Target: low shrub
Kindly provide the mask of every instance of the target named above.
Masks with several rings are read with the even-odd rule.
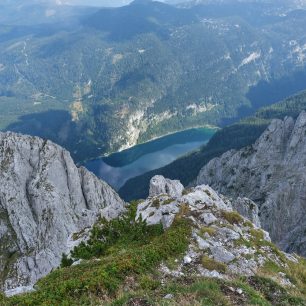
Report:
[[[127,215],[119,220],[113,220],[103,224],[107,224],[106,228],[100,227],[96,227],[91,236],[90,248],[85,242],[81,250],[77,248],[75,249],[82,253],[86,249],[86,256],[93,255],[95,258],[97,252],[93,248],[93,241],[99,241],[104,242],[106,246],[103,251],[105,255],[101,256],[95,260],[85,261],[78,265],[55,270],[46,277],[40,280],[37,285],[37,291],[26,295],[11,298],[8,305],[40,305],[94,305],[103,304],[104,299],[109,299],[114,297],[124,282],[127,275],[137,275],[141,278],[145,275],[152,273],[160,262],[181,255],[187,251],[191,232],[190,221],[185,218],[181,217],[176,218],[171,228],[164,231],[159,227],[151,227],[145,224],[141,221],[134,223],[133,218],[135,212],[130,211]],[[153,280],[149,282],[144,276],[142,285],[154,288],[155,284]],[[133,233],[131,229],[135,229],[141,239],[137,240],[137,234]],[[103,241],[102,237],[106,237]]]
[[[73,263],[73,259],[70,258],[65,254],[63,252],[62,257],[61,264],[61,268],[68,267],[72,265]]]
[[[234,211],[229,212],[227,211],[222,211],[221,216],[231,224],[238,224],[242,222],[243,222],[244,219],[242,217],[238,212]]]
[[[162,225],[148,226],[145,221],[142,220],[140,216],[136,221],[137,203],[132,203],[129,208],[126,214],[120,218],[115,219],[108,221],[105,219],[101,219],[93,228],[90,235],[90,239],[86,243],[82,242],[79,246],[75,247],[71,254],[74,259],[85,259],[87,260],[95,257],[97,258],[105,255],[108,253],[114,252],[114,248],[135,244],[140,245],[146,243],[152,239],[153,237],[161,235],[163,231]]]
[[[202,226],[199,231],[200,235],[203,236],[205,235],[206,232],[209,236],[213,236],[216,232],[216,229],[211,227]]]
[[[218,262],[214,260],[214,259],[207,256],[203,256],[201,260],[202,266],[206,269],[212,271],[214,270],[221,273],[226,273],[226,269],[227,269],[226,265],[223,263]]]

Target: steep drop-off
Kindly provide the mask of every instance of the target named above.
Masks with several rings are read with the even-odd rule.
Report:
[[[306,177],[305,173],[306,161],[306,113],[303,111],[296,120],[288,116],[283,120],[274,120],[254,144],[238,151],[234,150],[228,151],[220,157],[212,160],[201,170],[194,185],[205,183],[224,194],[235,197],[240,196],[245,196],[256,202],[259,206],[261,224],[270,234],[273,241],[286,251],[295,252],[305,255],[306,251],[305,231],[306,227],[305,217],[306,203]]]
[[[290,116],[294,118],[298,117],[302,110],[306,110],[306,92],[304,91],[277,103],[260,109],[252,116],[243,119],[216,132],[209,142],[199,150],[178,159],[165,167],[154,170],[129,180],[125,184],[119,191],[120,196],[128,201],[134,199],[145,198],[148,194],[150,178],[156,175],[161,175],[173,179],[179,179],[184,185],[188,185],[196,179],[200,170],[212,159],[221,155],[231,149],[239,149],[252,144],[256,141],[268,126],[272,119],[282,119],[286,116]]]
[[[0,133],[0,288],[6,290],[13,289],[17,287],[33,285],[37,280],[48,273],[60,264],[62,253],[68,252],[77,242],[72,233],[83,231],[92,226],[99,216],[110,218],[117,217],[124,209],[124,203],[112,188],[84,168],[77,168],[68,152],[51,142],[39,138],[11,133]]]

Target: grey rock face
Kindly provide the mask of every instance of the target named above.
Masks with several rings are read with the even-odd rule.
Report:
[[[233,208],[237,211],[242,215],[247,218],[258,227],[261,227],[261,225],[259,217],[259,210],[257,204],[251,200],[247,198],[242,198],[238,197],[235,201],[232,202]]]
[[[153,197],[154,196],[162,194],[167,194],[172,197],[179,197],[181,196],[184,189],[184,187],[179,181],[175,180],[170,180],[163,177],[164,176],[157,175],[152,178],[150,182],[149,196]]]
[[[68,252],[75,243],[71,243],[73,234],[92,226],[100,215],[110,218],[117,217],[124,209],[124,203],[112,188],[83,168],[78,169],[75,165],[68,152],[53,143],[36,137],[24,136],[12,133],[0,133],[0,289],[9,290],[18,287],[31,285],[60,264],[62,253]]]
[[[232,253],[228,251],[222,246],[216,246],[211,248],[212,255],[215,260],[219,262],[226,263],[228,263],[232,261],[236,258]]]
[[[223,194],[233,197],[246,197],[254,201],[259,207],[260,220],[263,228],[269,232],[273,241],[284,250],[306,255],[306,241],[305,237],[306,223],[305,213],[306,209],[306,113],[302,112],[295,122],[290,116],[283,120],[274,120],[254,145],[242,149],[238,151],[232,150],[227,152],[220,157],[212,160],[201,170],[195,184],[208,184]],[[241,213],[248,216],[256,224],[256,209],[240,208],[239,198],[233,206]]]
[[[177,213],[179,212],[182,205],[188,203],[188,205],[194,209],[198,209],[200,207],[212,207],[214,206],[221,210],[229,211],[233,210],[231,204],[224,198],[216,193],[213,189],[208,186],[198,186],[191,192],[185,195],[182,195],[184,187],[179,181],[173,181],[169,179],[166,179],[162,176],[156,176],[151,179],[150,186],[150,196],[145,201],[138,205],[137,214],[137,219],[141,216],[144,221],[145,219],[148,225],[158,224],[161,223],[164,228],[169,228],[172,224]],[[209,225],[217,220],[212,213],[205,212],[201,217],[203,222],[209,222]],[[166,189],[165,186],[169,186]]]
[[[218,220],[217,219],[212,213],[211,213],[203,213],[201,216],[201,218],[206,225],[210,225]]]

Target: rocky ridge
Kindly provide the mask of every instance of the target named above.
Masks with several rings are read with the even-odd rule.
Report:
[[[208,184],[213,188],[221,193],[235,198],[239,196],[247,197],[254,201],[259,207],[260,220],[263,228],[269,232],[273,241],[283,250],[306,255],[306,242],[305,238],[306,222],[304,217],[306,210],[306,174],[305,170],[306,164],[306,112],[302,111],[296,120],[288,116],[283,120],[274,120],[257,141],[254,145],[242,149],[238,151],[234,150],[228,151],[220,157],[212,160],[201,170],[194,185],[203,184]]]
[[[35,137],[25,136],[13,133],[0,133],[0,288],[12,294],[23,290],[28,290],[38,279],[46,275],[54,268],[58,267],[63,253],[69,252],[79,241],[74,241],[73,233],[87,230],[93,225],[99,216],[110,218],[116,217],[124,211],[124,203],[112,188],[84,168],[77,168],[67,151],[51,142]]]
[[[268,262],[272,262],[276,265],[286,267],[285,258],[296,263],[298,259],[294,256],[278,251],[271,242],[268,232],[261,229],[258,219],[258,209],[256,204],[247,198],[243,198],[233,201],[219,194],[207,185],[201,185],[185,190],[179,181],[170,181],[161,176],[154,176],[151,181],[149,198],[138,205],[137,216],[151,225],[162,223],[164,229],[170,228],[175,219],[179,215],[185,215],[190,221],[192,228],[192,237],[187,251],[183,258],[178,263],[176,269],[172,270],[164,264],[159,267],[164,277],[180,277],[188,275],[226,279],[230,279],[235,276],[253,276]],[[278,282],[292,285],[284,275],[279,275]],[[242,217],[234,208],[238,206],[245,217]]]

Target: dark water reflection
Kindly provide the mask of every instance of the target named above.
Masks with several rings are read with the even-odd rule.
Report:
[[[113,162],[111,166],[105,162],[110,158],[103,158],[91,161],[85,164],[88,169],[93,172],[99,177],[106,181],[116,189],[119,189],[128,179],[142,174],[148,171],[165,166],[181,156],[200,147],[204,144],[211,138],[215,131],[214,129],[196,129],[198,135],[195,140],[195,129],[186,131],[166,136],[152,142],[141,145],[142,149],[142,155],[138,158],[130,163],[126,164],[126,159],[130,157],[130,150],[135,150],[135,147],[125,151],[116,154],[116,159],[119,166],[115,166]],[[169,146],[165,146],[165,142],[169,136],[171,139]],[[177,140],[175,145],[173,142],[173,136],[177,135]],[[156,150],[152,150],[152,143],[154,144]],[[146,152],[146,147],[149,149]]]

